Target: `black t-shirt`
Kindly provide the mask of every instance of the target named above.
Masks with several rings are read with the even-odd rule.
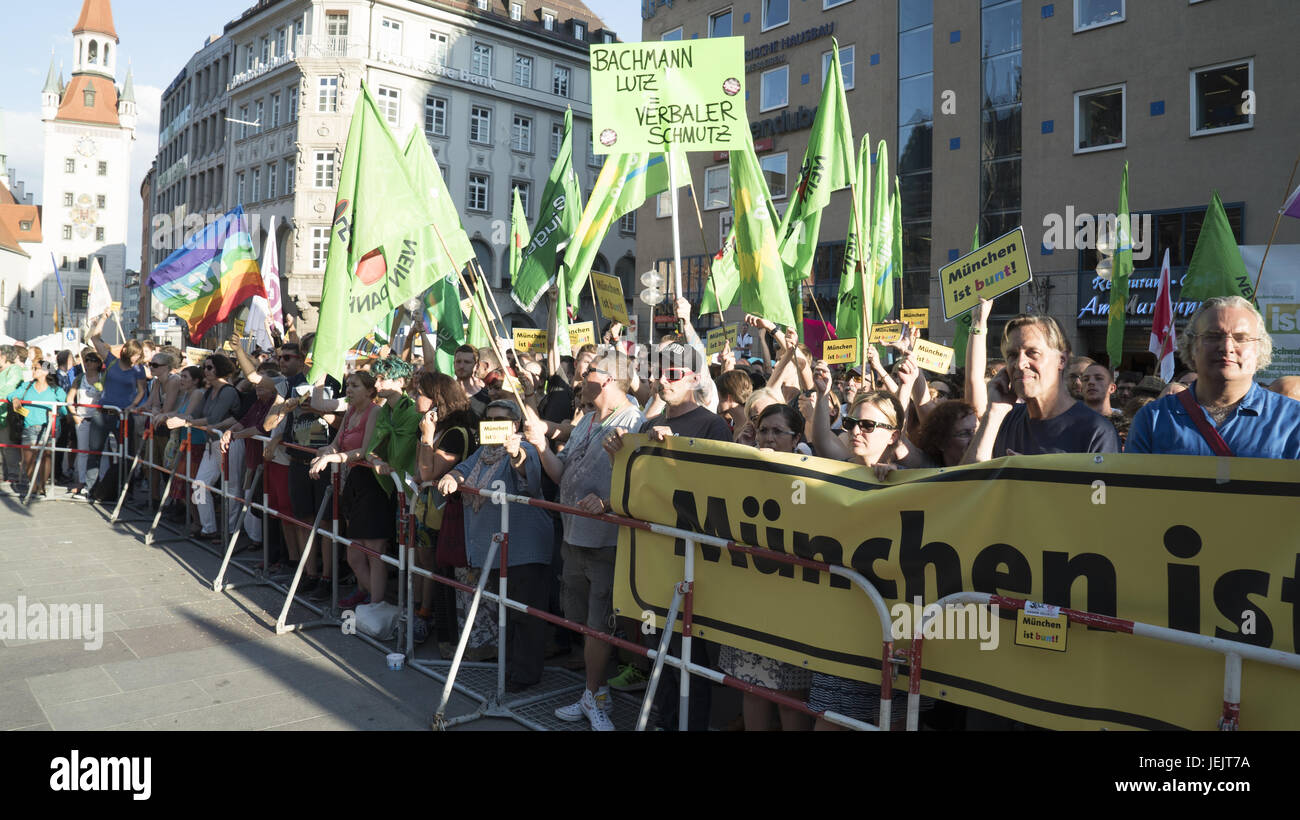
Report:
[[[1026,405],[1017,404],[1003,422],[995,440],[993,458],[1005,457],[1007,448],[1023,455],[1066,453],[1120,453],[1118,435],[1111,421],[1090,409],[1082,402],[1076,401],[1070,409],[1050,419],[1036,420],[1030,418]]]
[[[482,419],[485,415],[487,406],[491,403],[492,399],[491,394],[486,386],[476,394],[470,398],[470,409],[477,418]]]
[[[645,433],[655,427],[668,426],[674,435],[707,440],[733,442],[733,437],[731,429],[724,417],[710,411],[704,407],[699,406],[676,418],[669,418],[666,413],[646,420],[639,431]]]
[[[545,395],[540,401],[538,411],[541,419],[556,424],[571,420],[574,412],[575,392],[561,375],[552,375],[548,380],[545,387]]]

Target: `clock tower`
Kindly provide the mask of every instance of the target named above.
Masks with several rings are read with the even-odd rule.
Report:
[[[98,257],[114,300],[121,301],[126,262],[127,221],[130,206],[130,158],[138,116],[130,68],[120,90],[116,83],[119,49],[110,0],[84,0],[73,31],[72,75],[66,84],[52,61],[42,95],[44,134],[43,225],[45,252],[32,260],[30,289],[36,292],[27,322],[27,338],[54,331],[54,310],[58,309],[64,328],[84,322],[90,270]],[[64,288],[61,298],[51,264],[58,264]]]

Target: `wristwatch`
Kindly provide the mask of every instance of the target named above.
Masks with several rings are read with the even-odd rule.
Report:
[[[970,329],[970,333],[976,335],[982,335],[985,331],[981,328],[973,326]]]

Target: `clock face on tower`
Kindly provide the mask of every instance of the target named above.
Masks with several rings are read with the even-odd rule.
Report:
[[[94,139],[88,136],[83,136],[76,142],[76,149],[77,153],[84,157],[93,157],[97,151],[98,147]]]
[[[89,194],[81,194],[76,201],[76,205],[69,213],[71,221],[79,236],[84,239],[89,237],[94,226],[97,221],[97,210],[94,206],[94,201]]]

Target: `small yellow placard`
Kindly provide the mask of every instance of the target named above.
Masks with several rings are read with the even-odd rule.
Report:
[[[1027,284],[1032,277],[1024,240],[1023,228],[1019,227],[942,268],[938,274],[942,291],[945,319],[951,320],[976,305],[981,297],[991,299]]]
[[[869,344],[888,344],[892,342],[898,341],[902,338],[903,328],[902,323],[884,323],[872,325],[868,342]]]
[[[955,354],[954,349],[923,339],[918,339],[914,348],[914,355],[917,365],[922,368],[938,374],[948,374]]]
[[[621,282],[619,278],[614,276],[592,272],[591,276],[602,315],[626,325],[629,321]]]
[[[479,445],[496,445],[503,444],[509,435],[515,432],[515,422],[507,420],[500,420],[496,421],[481,421],[479,425]]]
[[[232,323],[232,327],[234,335],[243,337],[245,329],[245,321],[240,319],[234,319]]]
[[[543,329],[535,329],[515,328],[513,332],[513,345],[515,350],[522,353],[545,353],[548,348],[548,332]]]
[[[204,348],[190,347],[185,347],[185,354],[186,360],[189,366],[200,366],[213,351]]]
[[[858,339],[854,338],[837,340],[827,340],[822,343],[823,361],[828,364],[856,363],[858,359]]]
[[[1035,614],[1018,609],[1016,623],[1015,643],[1018,645],[1065,652],[1068,628],[1068,618],[1062,614]],[[1040,610],[1057,610],[1057,607],[1045,607],[1039,606]]]
[[[732,350],[736,350],[738,335],[736,326],[723,326],[708,330],[706,337],[706,354],[711,355],[722,352],[726,342],[730,342]]]
[[[119,301],[114,301],[110,303],[110,308],[112,312],[119,313],[121,312],[122,303]]]
[[[593,322],[586,322],[569,325],[569,333],[570,345],[575,351],[583,345],[595,343],[595,330]]]
[[[929,308],[920,308],[918,309],[905,309],[901,311],[900,320],[915,328],[927,329],[929,322]]]

